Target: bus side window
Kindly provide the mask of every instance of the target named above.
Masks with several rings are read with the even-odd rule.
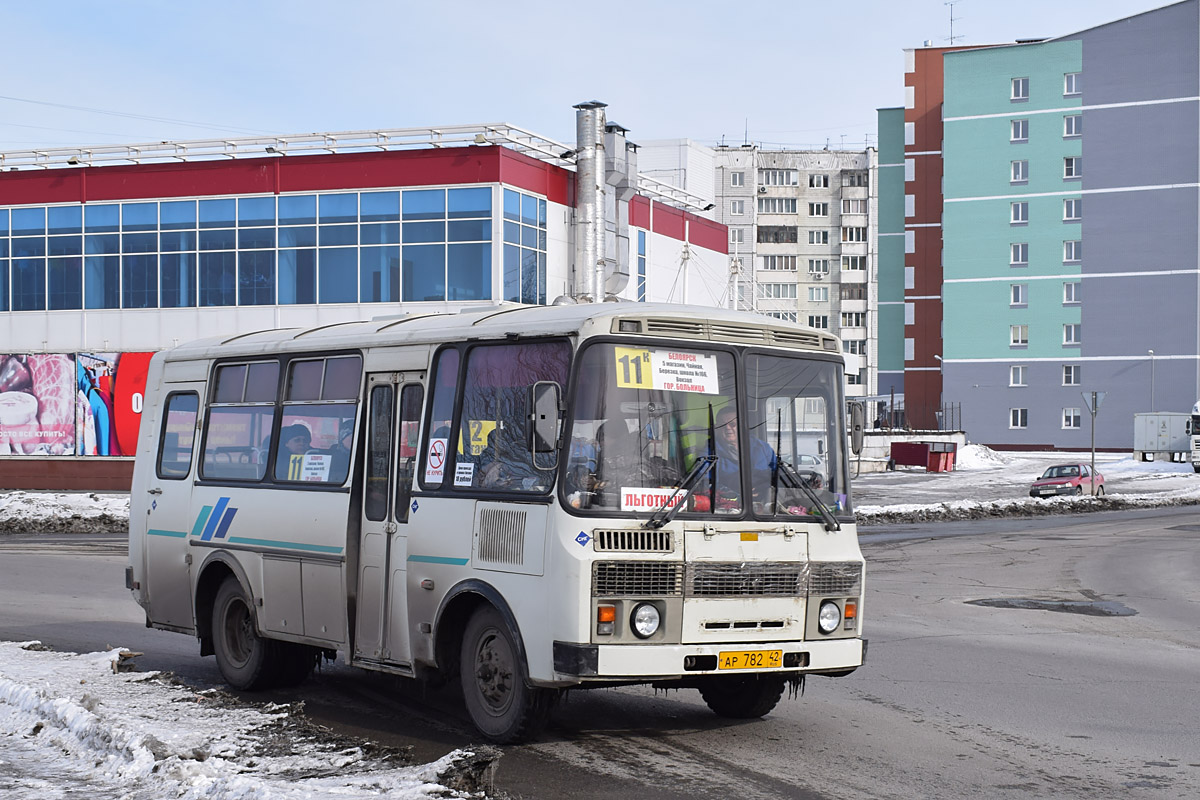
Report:
[[[194,392],[170,394],[167,399],[159,443],[157,474],[159,478],[177,480],[184,479],[190,473],[198,406],[198,397]]]
[[[403,387],[401,394],[400,405],[399,436],[397,456],[396,497],[394,515],[397,521],[406,522],[408,517],[417,455],[417,444],[423,398],[423,387],[418,384],[410,384]]]

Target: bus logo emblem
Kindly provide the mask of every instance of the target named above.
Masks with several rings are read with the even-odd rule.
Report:
[[[585,531],[581,531],[576,538],[575,536],[575,541],[582,546],[586,546],[591,540],[591,538]]]
[[[192,530],[192,536],[198,536],[203,541],[210,541],[214,539],[224,539],[237,512],[238,508],[229,506],[230,497],[221,497],[215,506],[203,506]]]

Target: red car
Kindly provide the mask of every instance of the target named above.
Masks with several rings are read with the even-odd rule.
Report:
[[[1093,473],[1088,464],[1073,463],[1051,466],[1031,485],[1029,493],[1031,497],[1046,497],[1050,496],[1094,494],[1101,497],[1104,493],[1104,476],[1098,472]]]

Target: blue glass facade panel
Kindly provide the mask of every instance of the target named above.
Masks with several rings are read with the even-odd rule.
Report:
[[[238,224],[243,227],[252,226],[275,226],[275,197],[246,197],[238,199]]]
[[[65,310],[82,308],[82,257],[64,257],[62,258],[49,258],[48,263],[48,310]]]
[[[87,235],[85,238],[85,255],[120,254],[120,237],[116,234],[103,234],[101,235]]]
[[[48,238],[48,255],[53,256],[69,256],[82,254],[82,236],[77,235],[73,236],[53,236]]]
[[[116,205],[86,205],[85,210],[85,233],[110,233],[119,231],[119,218],[120,208]]]
[[[122,224],[121,228],[122,232],[155,231],[158,227],[158,204],[151,202],[143,203],[125,203],[121,204]]]
[[[316,304],[316,249],[289,249],[279,251],[278,270],[278,300],[280,304]]]
[[[491,189],[486,187],[451,189],[447,191],[447,200],[448,218],[453,219],[491,217]]]
[[[20,258],[11,260],[11,305],[13,311],[44,310],[46,302],[45,291],[45,282],[46,262],[45,258]]]
[[[152,233],[140,233],[136,234],[122,234],[122,253],[152,253],[157,252],[157,235]]]
[[[454,221],[448,222],[448,241],[455,242],[470,242],[491,241],[491,219],[486,219],[474,220]]]
[[[275,228],[249,228],[238,230],[238,245],[240,249],[262,249],[275,247]]]
[[[424,190],[406,191],[403,195],[403,217],[404,221],[445,219],[445,190],[438,189],[436,190]]]
[[[173,231],[161,233],[159,237],[159,246],[160,252],[169,252],[194,251],[197,246],[197,235],[195,231],[188,231]]]
[[[361,275],[361,302],[398,302],[400,298],[400,248],[395,245],[385,247],[364,247],[361,251],[360,269]]]
[[[416,244],[442,242],[446,239],[446,222],[408,222],[403,225],[403,239],[405,244]]]
[[[280,225],[313,225],[316,221],[316,195],[292,195],[278,197],[278,220]]]
[[[121,278],[122,284],[122,308],[154,308],[158,306],[158,256],[150,254],[140,254],[138,255],[123,255],[121,260],[122,270]]]
[[[450,244],[447,249],[447,299],[453,301],[471,301],[491,299],[490,278],[491,249],[489,244]]]
[[[297,248],[316,247],[316,226],[306,226],[304,227],[281,227],[278,231],[278,245],[280,249],[289,248]]]
[[[445,245],[407,245],[403,248],[402,261],[402,297],[405,302],[416,301],[445,301]]]
[[[9,293],[8,289],[9,277],[9,261],[6,259],[0,259],[0,311],[8,312],[9,308]]]
[[[372,222],[395,221],[400,219],[400,192],[369,192],[361,194],[361,222]]]
[[[48,212],[48,233],[52,235],[78,233],[82,232],[82,206],[71,206],[49,207]]]
[[[164,202],[160,204],[160,229],[165,230],[180,230],[195,229],[197,225],[196,201],[190,200],[187,201]]]
[[[520,303],[521,293],[520,279],[521,275],[521,251],[519,247],[506,244],[503,249],[503,300]]]
[[[352,303],[357,301],[358,295],[357,287],[358,255],[358,248],[331,248],[319,250],[319,286],[318,303]]]
[[[204,252],[199,255],[199,291],[198,296],[200,307],[236,306],[237,277],[236,252]]]
[[[85,308],[90,309],[120,309],[120,260],[118,256],[89,256],[84,259]]]
[[[358,221],[358,194],[321,194],[319,200],[319,222],[324,223],[353,223]]]
[[[321,225],[319,231],[319,243],[321,247],[334,246],[343,246],[356,245],[358,241],[358,230],[356,225]]]
[[[365,245],[382,244],[400,244],[400,223],[378,223],[376,224],[365,224],[361,226],[361,243]]]
[[[160,256],[160,278],[161,308],[177,308],[194,307],[196,303],[196,254],[189,252],[183,253],[166,253]]]
[[[235,227],[236,204],[234,199],[199,200],[199,228],[220,228]]]
[[[199,235],[199,249],[203,251],[216,250],[233,250],[236,246],[236,231],[232,229],[223,229],[219,230],[200,230]]]
[[[271,251],[250,251],[238,253],[238,279],[239,283],[238,304],[243,306],[256,305],[275,305],[275,253]]]

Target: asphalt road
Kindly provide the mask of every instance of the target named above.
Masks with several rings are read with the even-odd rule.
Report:
[[[540,742],[505,748],[495,779],[495,795],[526,798],[857,798],[1200,797],[1200,754],[1195,745],[1200,708],[1200,513],[1176,508],[871,529],[862,538],[869,564],[865,623],[870,642],[868,664],[850,677],[809,679],[803,698],[787,699],[764,721],[732,723],[708,713],[697,693],[627,689],[571,693]],[[118,537],[0,537],[0,639],[38,638],[60,649],[86,651],[119,644],[143,652],[142,669],[168,669],[200,685],[219,681],[212,658],[200,659],[192,638],[143,628],[140,610],[123,589],[123,544]],[[309,714],[323,724],[388,745],[409,747],[422,762],[474,741],[451,691],[421,690],[397,679],[333,667],[299,690]]]

